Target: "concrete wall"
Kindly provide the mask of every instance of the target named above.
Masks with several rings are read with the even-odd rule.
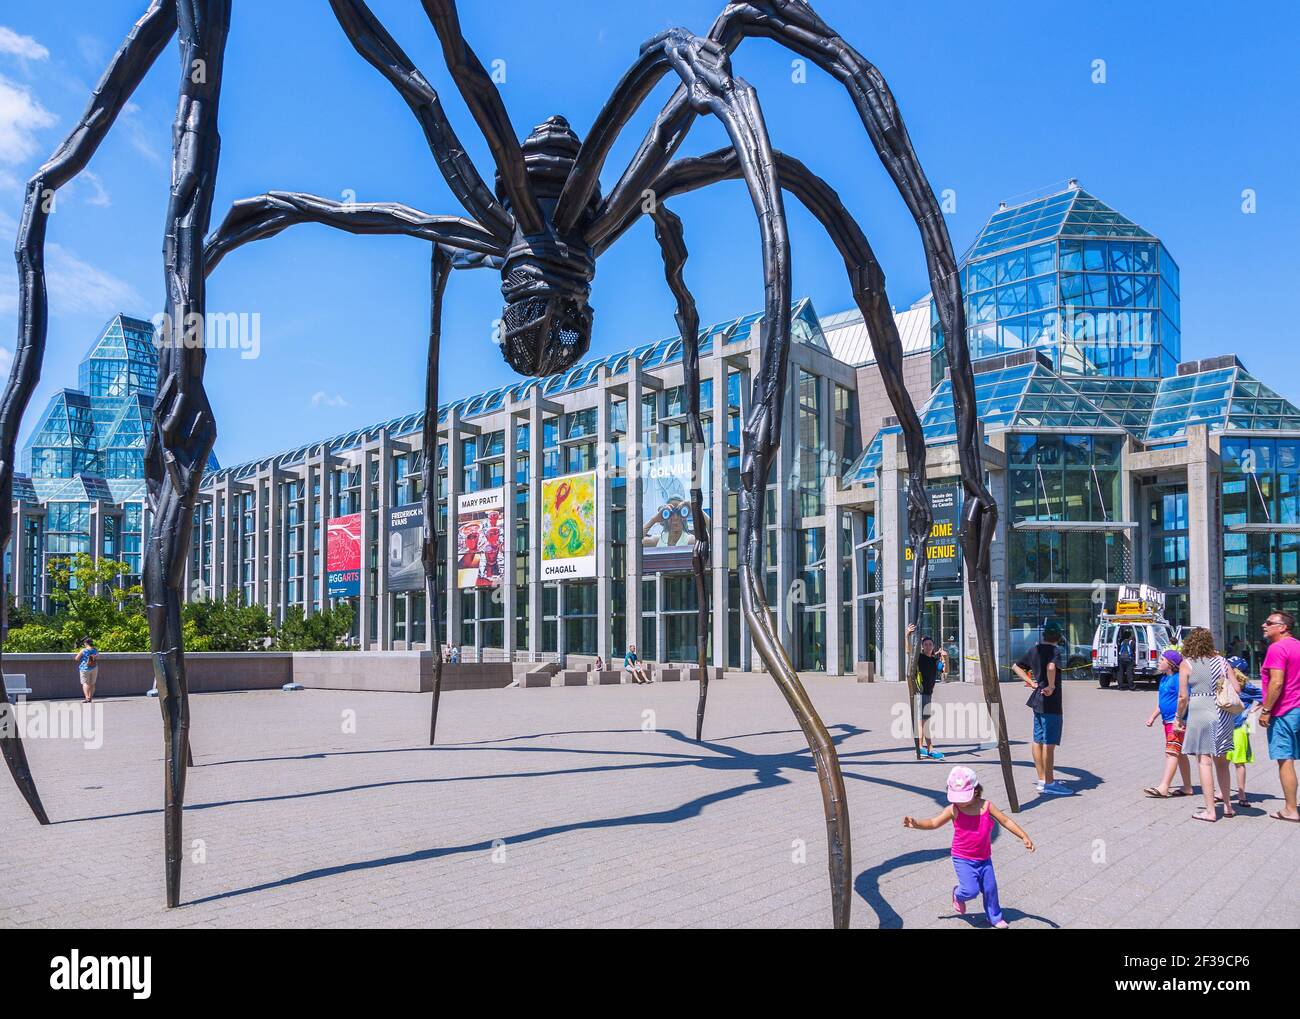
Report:
[[[896,416],[888,396],[878,367],[875,362],[857,367],[857,397],[860,427],[859,434],[864,445],[871,442],[886,417]],[[928,349],[905,356],[903,363],[904,382],[913,403],[918,409],[928,400],[931,393],[930,378],[930,354]]]
[[[186,654],[187,681],[191,693],[277,689],[293,681],[307,688],[402,692],[431,692],[433,683],[433,656],[427,652],[278,652],[232,653],[199,652]],[[6,675],[24,674],[33,699],[81,698],[82,690],[72,654],[4,654],[3,667]],[[100,653],[96,696],[107,697],[144,695],[155,683],[151,654]],[[443,667],[443,690],[505,688],[535,665],[503,663],[447,665]]]
[[[243,690],[277,689],[292,680],[295,655],[278,652],[248,653],[224,653],[208,652],[186,654],[186,671],[189,690],[196,693]],[[4,654],[3,667],[6,675],[25,674],[34,699],[80,698],[82,694],[74,657],[70,654],[15,654]],[[96,690],[98,696],[144,695],[154,685],[153,657],[146,653],[100,653]]]

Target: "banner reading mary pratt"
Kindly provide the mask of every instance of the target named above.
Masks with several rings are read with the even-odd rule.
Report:
[[[595,503],[596,475],[594,471],[544,481],[542,487],[542,545],[541,580],[592,578],[596,576],[596,520]]]
[[[498,488],[479,492],[459,495],[457,503],[457,586],[462,589],[481,587],[495,587],[503,581],[505,560],[504,521],[504,489]]]

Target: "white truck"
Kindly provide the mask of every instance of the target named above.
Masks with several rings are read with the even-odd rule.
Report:
[[[1103,689],[1120,680],[1118,647],[1126,640],[1132,641],[1134,682],[1158,683],[1160,675],[1158,665],[1161,652],[1177,644],[1177,629],[1164,618],[1165,595],[1161,590],[1145,584],[1120,586],[1114,611],[1101,613],[1094,637],[1091,654],[1093,672]]]

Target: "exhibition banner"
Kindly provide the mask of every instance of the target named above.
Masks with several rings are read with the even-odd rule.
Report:
[[[928,573],[928,583],[943,582],[954,582],[960,579],[961,552],[959,542],[961,490],[959,485],[946,485],[926,489],[933,522],[927,547]],[[910,575],[911,569],[911,546],[905,546],[904,553],[905,568]]]
[[[388,515],[389,530],[385,572],[387,589],[391,592],[416,592],[425,590],[425,579],[422,558],[422,546],[424,538],[424,516],[422,503],[390,507]]]
[[[588,472],[542,481],[542,535],[541,580],[592,578],[596,576],[596,472]]]
[[[697,533],[710,527],[707,466],[702,467],[704,520],[693,520],[690,496],[692,465],[690,451],[680,451],[644,461],[642,477],[642,501],[643,529],[641,537],[643,574],[674,570],[690,570]]]
[[[357,513],[327,520],[326,549],[327,592],[330,598],[353,597],[360,594],[361,557],[361,515]]]
[[[503,582],[506,552],[504,515],[505,503],[505,489],[498,488],[479,492],[459,495],[457,502],[457,586],[462,589],[498,586]]]

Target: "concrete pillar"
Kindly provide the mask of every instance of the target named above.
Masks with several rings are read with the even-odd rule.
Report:
[[[392,499],[392,446],[390,432],[386,428],[381,430],[375,452],[379,462],[378,511],[378,535],[381,563],[386,559],[389,537],[389,511]],[[380,568],[378,581],[377,622],[378,650],[392,650],[392,613],[385,569]]]
[[[1210,444],[1208,431],[1205,425],[1196,425],[1187,429],[1188,553],[1189,594],[1189,624],[1210,628],[1217,646],[1221,646],[1223,638],[1223,577],[1222,518],[1220,510],[1221,474],[1218,452]]]
[[[462,475],[463,444],[460,426],[460,408],[452,405],[447,417],[448,477],[447,523],[446,528],[448,534],[444,614],[447,624],[447,642],[457,646],[461,644],[462,618],[456,564],[456,544],[453,537],[458,531],[458,497],[463,492]],[[411,629],[408,612],[407,634],[408,648],[410,645]]]
[[[728,560],[728,495],[726,487],[728,451],[727,442],[727,428],[730,409],[728,404],[726,360],[718,353],[701,364],[701,378],[708,371],[713,382],[712,437],[707,464],[711,518],[712,612],[712,665],[725,668],[729,660],[729,607],[728,599],[730,570]]]
[[[504,568],[502,581],[503,643],[506,660],[513,660],[516,639],[517,581],[515,536],[517,523],[516,500],[518,490],[515,479],[515,446],[518,431],[516,415],[512,412],[507,414],[504,429],[504,474],[503,544]]]
[[[766,522],[776,525],[776,564],[764,559],[764,571],[774,564],[777,568],[776,604],[769,606],[776,614],[778,635],[792,662],[799,664],[792,606],[788,597],[795,577],[795,521],[799,498],[799,485],[795,475],[795,458],[799,454],[798,435],[797,367],[791,363],[787,368],[788,376],[784,394],[780,443],[769,481],[775,482],[775,515]],[[808,465],[800,464],[800,474],[809,469]]]
[[[996,529],[989,549],[994,633],[994,657],[1000,668],[1009,666],[1009,604],[1013,593],[1008,582],[1008,548],[1010,528],[1009,472],[1005,470],[988,470],[987,483],[999,510]],[[961,676],[965,682],[980,682],[977,630],[970,591],[970,581],[963,561],[962,648],[963,659]],[[1000,432],[990,436],[989,445],[1005,454],[1007,435]]]
[[[259,592],[264,606],[274,622],[278,624],[283,618],[284,588],[284,572],[282,563],[284,543],[284,517],[285,509],[281,494],[282,475],[274,466],[267,473],[268,495],[268,524],[267,528],[268,558],[267,568],[269,584],[267,590]]]
[[[528,583],[528,650],[534,662],[542,648],[543,606],[541,572],[542,534],[542,486],[543,478],[542,427],[543,419],[539,388],[535,386],[528,396],[532,403],[528,409],[529,431],[530,484],[528,499],[528,532],[529,536]]]
[[[626,652],[628,645],[641,645],[641,627],[643,611],[641,586],[642,578],[641,534],[644,524],[642,509],[642,476],[645,459],[645,431],[643,427],[641,403],[644,394],[640,359],[634,357],[629,360],[627,390],[628,405],[626,511],[627,552],[626,559],[626,609],[624,641],[622,650]]]
[[[843,674],[843,641],[847,638],[842,632],[842,603],[843,599],[841,566],[844,553],[841,524],[841,512],[835,502],[838,492],[838,479],[831,473],[825,478],[823,490],[825,529],[824,559],[825,567],[825,643],[826,675],[838,676]]]
[[[906,646],[905,641],[907,597],[910,586],[910,574],[903,555],[908,541],[906,496],[907,466],[901,433],[887,433],[882,436],[882,459],[877,487],[877,534],[883,537],[880,547],[883,593],[881,608],[883,620],[883,639],[880,651],[881,667],[880,680],[901,681],[905,671]]]
[[[612,467],[610,415],[611,392],[609,367],[604,365],[598,369],[597,436],[596,508],[597,606],[597,653],[606,664],[611,660],[611,626],[608,619],[612,604],[611,594],[612,506]]]
[[[864,660],[867,646],[867,638],[865,630],[865,614],[863,610],[864,601],[857,596],[866,589],[866,577],[861,567],[861,555],[859,548],[866,539],[865,514],[859,511],[850,513],[852,542],[850,576],[851,590],[848,594],[852,601],[852,627],[850,635],[842,635],[842,639],[851,639],[851,674],[857,674],[857,663]]]

